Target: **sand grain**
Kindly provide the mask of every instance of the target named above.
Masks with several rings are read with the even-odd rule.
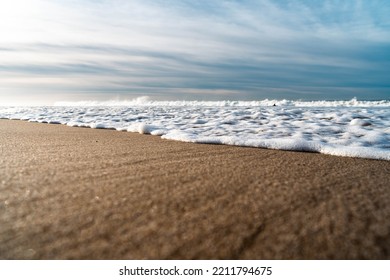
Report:
[[[212,145],[201,145],[162,140],[158,137],[106,130],[86,129],[18,121],[0,120],[0,258],[5,259],[390,259],[390,162],[351,158],[335,157],[317,154]]]

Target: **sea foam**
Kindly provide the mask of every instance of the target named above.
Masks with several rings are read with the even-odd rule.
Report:
[[[15,119],[46,123],[63,124],[76,127],[86,127],[102,129],[112,129],[147,134],[158,135],[165,139],[197,143],[206,143],[311,152],[342,156],[390,160],[390,101],[361,101],[354,99],[347,101],[302,101],[280,100],[240,101],[153,101],[145,98],[129,101],[87,102],[64,102],[48,107],[0,107],[0,118]]]

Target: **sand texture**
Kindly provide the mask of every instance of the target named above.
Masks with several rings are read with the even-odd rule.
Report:
[[[0,120],[0,259],[390,259],[390,162],[352,158],[335,157],[317,154],[214,145],[192,144],[163,140],[155,136],[105,130],[74,128],[61,125],[38,124],[19,121]]]

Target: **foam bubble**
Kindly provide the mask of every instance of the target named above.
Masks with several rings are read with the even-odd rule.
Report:
[[[153,101],[146,98],[140,98],[127,102],[107,103],[95,102],[71,104],[61,104],[66,106],[42,107],[0,107],[0,118],[25,120],[33,122],[64,124],[76,127],[86,127],[102,129],[113,129],[161,136],[165,139],[198,143],[208,143],[276,149],[315,152],[334,155],[390,160],[390,101],[359,101],[355,99],[347,101],[300,101],[278,100],[242,101]]]
[[[130,125],[127,129],[127,131],[132,132],[137,132],[141,134],[152,134],[154,131],[158,131],[154,134],[157,135],[160,130],[158,127],[148,124],[142,122],[140,123],[135,123]]]

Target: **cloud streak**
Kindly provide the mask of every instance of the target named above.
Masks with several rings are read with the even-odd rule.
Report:
[[[88,0],[76,1],[15,0],[9,7],[1,12],[0,67],[0,100],[6,101],[10,95],[29,96],[33,99],[37,92],[41,97],[51,92],[50,100],[73,99],[109,99],[113,97],[126,99],[146,95],[159,99],[238,99],[283,98],[300,99],[325,99],[340,98],[389,99],[390,84],[386,74],[390,72],[390,6],[386,1],[182,1],[92,1]],[[37,82],[46,79],[44,83]]]

